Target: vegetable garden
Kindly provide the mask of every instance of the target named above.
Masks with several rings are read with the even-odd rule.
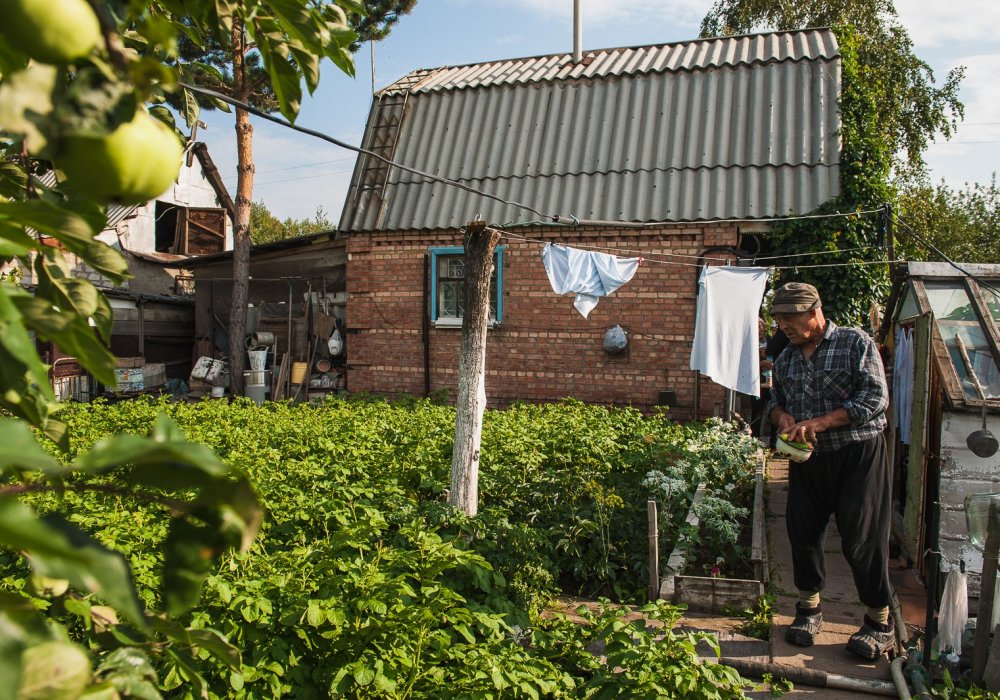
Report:
[[[700,636],[671,629],[682,611],[660,602],[641,609],[663,628],[623,620],[628,604],[644,598],[647,572],[646,501],[652,493],[661,503],[661,541],[668,550],[680,536],[697,545],[696,574],[740,575],[748,567],[742,528],[748,529],[757,441],[718,421],[679,425],[662,416],[645,417],[632,409],[608,409],[569,401],[558,405],[522,405],[486,414],[483,432],[479,515],[471,520],[446,504],[455,409],[420,400],[339,399],[316,405],[208,401],[195,404],[143,401],[66,407],[58,416],[69,425],[70,461],[109,433],[146,434],[159,413],[170,415],[191,441],[208,446],[226,463],[249,476],[267,512],[260,533],[248,551],[226,553],[219,565],[192,580],[199,603],[175,621],[191,630],[188,648],[177,633],[160,643],[138,640],[152,661],[139,675],[115,675],[113,648],[137,639],[100,600],[69,590],[43,590],[19,553],[0,551],[0,587],[22,594],[89,648],[120,697],[389,697],[393,698],[646,697],[730,698],[743,696],[744,683],[731,668],[698,662],[694,647]],[[171,517],[161,505],[144,505],[117,494],[77,493],[71,480],[110,478],[72,475],[64,491],[23,496],[41,512],[58,511],[128,558],[142,603],[151,611],[168,608],[159,593]],[[582,625],[544,611],[560,593],[610,599]],[[684,531],[684,520],[694,488],[701,482],[708,490],[698,532]]]

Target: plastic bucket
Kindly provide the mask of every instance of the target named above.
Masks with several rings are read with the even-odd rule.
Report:
[[[294,362],[292,365],[290,379],[293,384],[300,384],[305,380],[308,367],[307,363],[303,362]]]
[[[266,360],[268,351],[265,347],[264,349],[253,349],[248,352],[250,367],[251,370],[264,370],[266,367]]]
[[[213,386],[211,389],[211,398],[223,398],[225,394],[225,387],[219,386]]]

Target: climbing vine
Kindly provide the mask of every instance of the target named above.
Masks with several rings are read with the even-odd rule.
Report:
[[[857,214],[845,217],[787,220],[777,223],[768,237],[772,245],[779,254],[832,252],[822,257],[808,256],[796,258],[802,265],[838,263],[842,266],[795,268],[779,272],[780,282],[801,281],[815,285],[821,292],[826,315],[840,325],[861,326],[873,301],[884,300],[888,287],[887,266],[852,264],[885,258],[885,216],[880,214]],[[841,195],[825,203],[813,213],[820,214],[869,211],[881,207],[890,200],[889,178],[893,153],[881,127],[878,107],[888,97],[874,70],[859,60],[858,36],[852,28],[842,27],[835,30],[842,58],[840,183]]]

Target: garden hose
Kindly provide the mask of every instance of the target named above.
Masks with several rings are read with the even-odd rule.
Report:
[[[892,697],[902,697],[893,683],[876,679],[851,677],[809,668],[789,666],[781,664],[755,662],[742,659],[721,658],[718,663],[735,668],[741,675],[758,678],[762,678],[769,675],[775,678],[783,678],[791,682],[814,687],[838,689]]]

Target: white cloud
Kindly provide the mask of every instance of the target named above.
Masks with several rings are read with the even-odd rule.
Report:
[[[1000,3],[988,0],[919,0],[896,0],[896,8],[902,23],[918,46],[935,47],[946,46],[955,42],[996,41],[996,27],[1000,22]]]

